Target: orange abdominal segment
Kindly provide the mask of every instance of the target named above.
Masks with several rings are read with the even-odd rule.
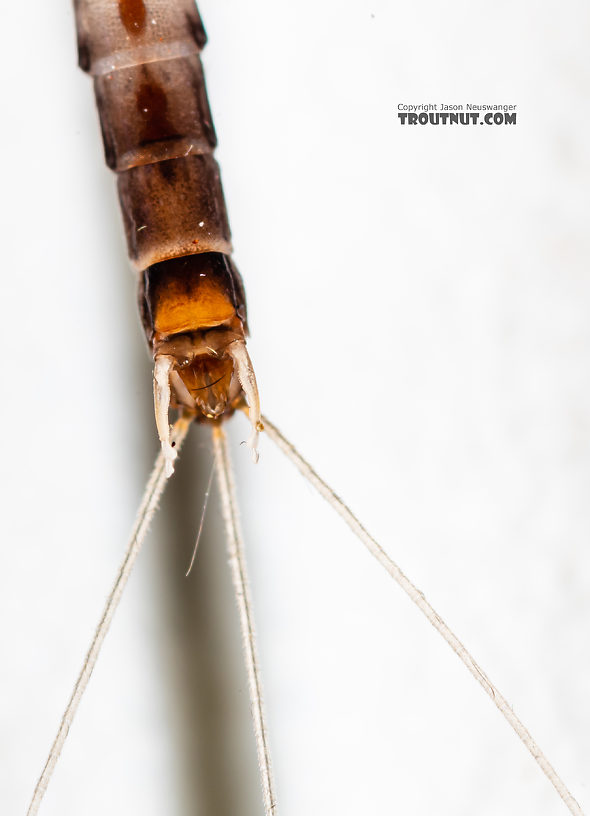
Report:
[[[170,335],[193,330],[208,328],[222,324],[231,319],[235,314],[235,308],[224,286],[212,277],[203,275],[203,277],[180,277],[168,281],[166,287],[161,289],[154,310],[153,319],[155,332],[162,335]]]

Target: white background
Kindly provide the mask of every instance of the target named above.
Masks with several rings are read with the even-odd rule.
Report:
[[[588,5],[578,0],[484,4],[452,2],[204,0],[199,5],[210,37],[204,59],[238,264],[248,293],[251,343],[265,411],[305,453],[448,621],[523,719],[579,801],[590,811],[590,332],[588,107],[589,90]],[[68,4],[32,1],[3,9],[2,86],[2,495],[0,587],[1,665],[0,809],[7,814],[24,813],[119,560],[156,444],[151,408],[150,368],[138,322],[112,174],[104,166],[90,80],[77,70],[73,16]],[[478,686],[411,604],[266,439],[256,468],[239,444],[248,430],[240,417],[230,423],[249,557],[281,816],[404,814],[560,814],[566,809]],[[184,580],[211,460],[206,433],[194,433],[125,596],[45,801],[45,816],[200,814],[226,816],[261,814],[243,674],[215,502],[193,576]],[[398,102],[517,103],[517,127],[401,127],[396,116]]]

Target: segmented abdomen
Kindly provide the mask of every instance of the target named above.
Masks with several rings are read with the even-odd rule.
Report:
[[[172,473],[175,454],[170,435],[169,408],[188,411],[203,421],[217,422],[247,402],[252,430],[248,444],[257,460],[257,441],[262,425],[256,378],[246,347],[247,322],[243,283],[231,260],[230,233],[217,162],[212,156],[216,141],[208,103],[199,52],[207,40],[194,0],[75,0],[80,66],[93,76],[107,163],[118,174],[118,186],[130,258],[141,274],[138,280],[140,314],[154,358],[154,398],[156,421],[168,476]]]
[[[216,139],[208,103],[199,51],[205,45],[206,37],[194,0],[75,0],[80,66],[93,76],[107,163],[118,175],[118,187],[131,261],[139,271],[173,257],[209,252],[231,253],[230,233],[217,162],[213,157]]]

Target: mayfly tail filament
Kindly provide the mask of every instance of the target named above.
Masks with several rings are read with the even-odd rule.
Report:
[[[583,812],[579,805],[522,722],[504,697],[479,666],[469,652],[429,603],[422,592],[412,583],[376,540],[372,537],[350,509],[267,417],[262,417],[264,429],[271,439],[307,480],[342,518],[367,549],[410,598],[446,642],[493,701],[511,727],[527,748],[539,766],[553,785],[562,800],[574,816],[583,816]]]
[[[61,720],[60,725],[43,770],[36,787],[26,816],[33,816],[37,813],[67,737],[70,728],[99,656],[103,643],[124,590],[143,543],[167,482],[167,461],[164,453],[160,452],[147,483],[120,568],[108,598],[72,693]],[[190,420],[182,417],[176,421],[171,434],[171,441],[178,452],[181,448],[190,427]]]

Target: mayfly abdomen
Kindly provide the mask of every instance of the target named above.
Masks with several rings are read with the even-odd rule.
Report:
[[[217,162],[213,155],[216,143],[199,53],[207,40],[194,0],[75,0],[80,66],[93,76],[107,165],[116,172],[130,260],[138,272],[140,312],[155,361],[154,384],[156,423],[170,473],[175,454],[170,445],[168,409],[174,406],[215,421],[247,399],[254,431],[249,444],[255,449],[260,413],[256,382],[245,344],[247,330],[245,297],[240,275],[231,260],[231,237]]]

